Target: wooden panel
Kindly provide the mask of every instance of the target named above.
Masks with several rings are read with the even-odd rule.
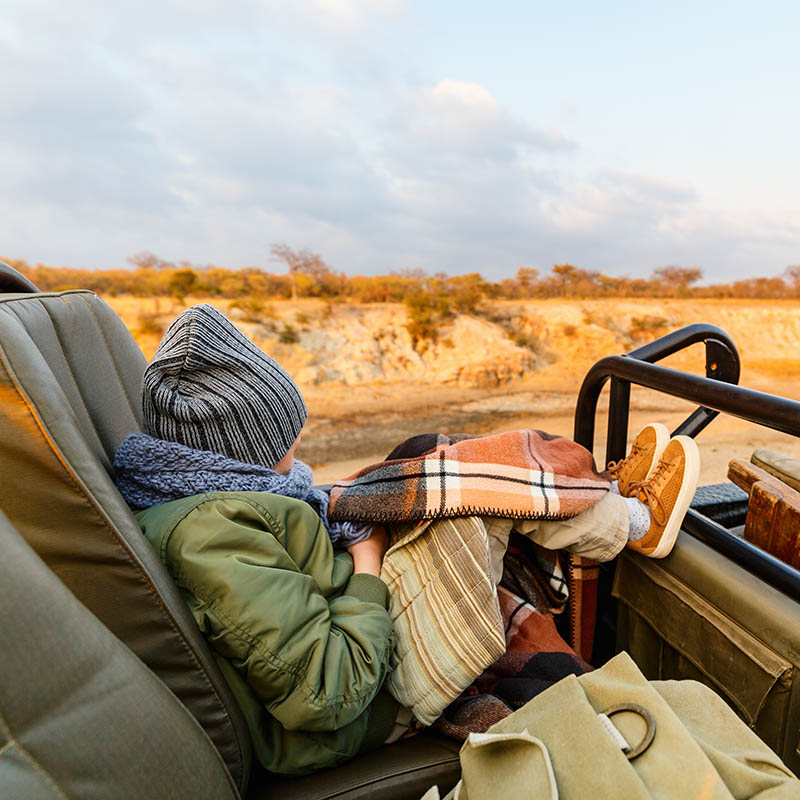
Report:
[[[750,496],[744,530],[744,538],[763,550],[769,551],[774,521],[780,498],[776,495],[774,487],[764,482],[757,482],[750,487]]]
[[[729,462],[728,473],[728,479],[745,491],[749,493],[755,483],[760,482],[773,486],[783,491],[789,492],[795,503],[800,504],[800,493],[790,487],[777,477],[749,462],[739,459],[735,459]]]
[[[771,546],[773,555],[796,568],[800,568],[800,507],[792,503],[781,503],[781,510],[780,517],[776,520],[771,542]]]
[[[745,539],[787,563],[800,568],[800,494],[786,486],[758,481],[752,485],[750,498],[744,532]]]

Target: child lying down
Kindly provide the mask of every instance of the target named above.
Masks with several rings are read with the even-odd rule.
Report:
[[[183,312],[169,327],[144,375],[142,393],[143,433],[130,435],[117,449],[115,464],[117,487],[136,514],[144,533],[181,589],[247,719],[257,756],[267,770],[297,775],[332,766],[393,739],[414,727],[411,713],[385,689],[395,645],[388,586],[380,577],[389,542],[386,526],[432,518],[510,517],[516,529],[546,549],[565,549],[598,560],[612,560],[625,546],[657,559],[670,553],[700,473],[696,443],[683,435],[670,439],[665,426],[651,423],[638,434],[627,457],[604,474],[596,473],[590,453],[572,441],[529,430],[491,437],[415,437],[392,454],[393,458],[336,484],[331,495],[314,487],[310,468],[293,457],[307,417],[306,403],[291,377],[212,306],[198,305]]]

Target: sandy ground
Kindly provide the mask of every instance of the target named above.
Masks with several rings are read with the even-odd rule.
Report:
[[[530,301],[531,311],[550,323],[559,360],[533,374],[527,381],[492,389],[464,389],[451,385],[373,384],[350,387],[339,384],[303,387],[311,414],[298,455],[314,468],[316,481],[325,483],[347,476],[367,465],[381,460],[401,441],[419,432],[464,432],[484,434],[518,428],[535,428],[571,437],[577,392],[588,368],[603,355],[625,351],[605,328],[585,324],[589,316],[612,328],[624,309],[667,317],[672,328],[701,319],[728,329],[739,347],[744,367],[740,385],[800,401],[800,309],[796,302],[754,301],[599,301],[578,302]],[[697,438],[702,457],[701,483],[724,481],[730,458],[748,458],[756,447],[782,451],[800,460],[800,439],[721,415]],[[119,297],[108,299],[135,335],[148,358],[153,354],[164,327],[183,306],[167,300]],[[636,388],[632,391],[630,437],[647,421],[660,420],[672,429],[693,410],[689,405],[669,397]],[[703,375],[703,346],[695,345],[683,353],[661,362],[665,365]],[[604,458],[606,399],[603,395],[599,406],[595,458],[601,464]],[[317,313],[321,301],[303,301],[300,306],[275,305],[282,315],[299,310]]]
[[[522,428],[535,428],[570,437],[573,433],[575,400],[580,382],[580,377],[563,375],[559,377],[540,376],[535,385],[523,385],[492,392],[484,390],[465,391],[447,387],[421,389],[406,397],[389,388],[349,389],[330,390],[309,396],[310,419],[298,454],[313,467],[316,482],[326,483],[352,474],[364,466],[382,460],[397,443],[416,433],[436,431],[484,434]],[[702,460],[701,484],[725,481],[728,462],[733,458],[748,459],[755,448],[778,450],[800,460],[800,439],[725,415],[719,415],[697,438]],[[692,412],[694,406],[650,391],[633,388],[629,441],[647,421],[662,421],[672,430]],[[800,400],[800,385],[796,380],[745,372],[740,385]],[[605,449],[607,398],[602,396],[596,421],[595,458],[602,463]]]

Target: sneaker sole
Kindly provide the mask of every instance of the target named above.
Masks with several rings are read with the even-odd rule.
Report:
[[[680,434],[673,439],[682,442],[685,460],[684,477],[677,499],[658,544],[649,555],[652,558],[662,558],[667,556],[672,550],[686,513],[694,496],[699,479],[700,463],[699,451],[695,442],[692,438]]]

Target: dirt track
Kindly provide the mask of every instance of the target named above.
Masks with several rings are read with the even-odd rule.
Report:
[[[567,381],[576,388],[570,392],[566,386],[551,386],[549,391],[524,386],[493,393],[482,391],[467,392],[450,388],[417,390],[412,396],[398,397],[387,389],[344,389],[308,397],[311,417],[298,455],[313,466],[316,481],[326,483],[349,475],[366,465],[383,459],[397,443],[416,433],[436,431],[486,434],[519,428],[534,428],[572,437],[575,399],[580,381],[570,377]],[[753,450],[759,447],[780,451],[800,460],[800,439],[762,428],[721,414],[697,439],[702,458],[701,484],[716,483],[726,480],[727,464],[733,458],[749,458]],[[633,390],[630,437],[647,421],[659,420],[673,429],[692,411],[691,405],[644,390]],[[800,387],[797,382],[753,374],[743,376],[742,385],[800,400]],[[604,451],[606,403],[601,397],[595,446],[596,459],[601,462]]]

